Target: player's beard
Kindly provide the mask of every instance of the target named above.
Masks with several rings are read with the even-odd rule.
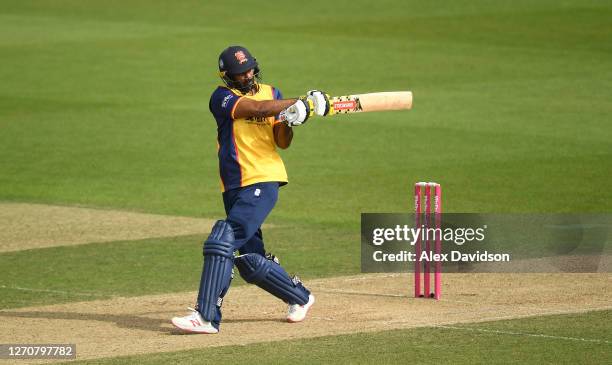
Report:
[[[236,82],[237,86],[236,89],[238,89],[241,93],[246,95],[247,94],[251,92],[256,93],[258,90],[258,85],[255,77],[254,77],[244,82],[246,83],[240,83]]]

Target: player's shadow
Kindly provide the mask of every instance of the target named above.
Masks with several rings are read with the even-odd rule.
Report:
[[[287,322],[285,318],[282,318],[279,317],[275,318],[252,318],[230,319],[223,319],[222,323],[249,323],[260,322],[264,323],[267,322],[271,323],[282,322]]]
[[[97,314],[72,312],[60,312],[8,311],[0,311],[0,317],[24,318],[39,319],[65,320],[98,321],[114,323],[117,327],[129,329],[134,329],[164,333],[169,335],[182,334],[177,328],[166,326],[170,323],[169,319],[160,319],[144,317],[136,315]],[[227,319],[222,322],[226,323],[272,322],[278,322],[279,318],[246,318],[244,319]]]
[[[114,323],[121,328],[137,329],[156,332],[173,332],[173,328],[162,327],[162,325],[169,322],[161,319],[150,318],[133,315],[96,314],[89,313],[67,312],[46,312],[22,311],[16,312],[4,311],[0,311],[0,316],[5,317],[42,319],[65,320],[99,321]]]

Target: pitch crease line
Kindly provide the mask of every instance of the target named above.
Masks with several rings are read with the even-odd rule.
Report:
[[[560,336],[541,334],[508,331],[484,329],[467,327],[457,327],[453,326],[440,325],[434,327],[439,328],[457,330],[498,334],[530,337],[534,337],[554,339],[573,341],[589,342],[598,343],[612,344],[612,341],[609,341],[601,339],[590,339]]]

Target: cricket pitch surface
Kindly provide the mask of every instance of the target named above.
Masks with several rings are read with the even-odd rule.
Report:
[[[553,314],[575,313],[612,308],[612,274],[443,274],[442,300],[413,298],[413,274],[369,274],[311,280],[304,282],[317,298],[305,322],[293,324],[285,323],[286,305],[255,286],[236,286],[230,289],[223,306],[224,318],[220,333],[216,335],[183,335],[170,324],[170,318],[177,315],[187,315],[186,306],[191,306],[197,293],[189,292],[133,297],[117,297],[111,299],[4,310],[0,311],[3,330],[0,334],[0,343],[75,343],[77,347],[77,360],[174,351],[215,346],[236,345],[283,340],[421,327],[430,327]],[[46,362],[42,360],[19,360],[19,364]]]

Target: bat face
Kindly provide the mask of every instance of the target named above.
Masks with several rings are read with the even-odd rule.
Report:
[[[331,104],[333,108],[333,114],[337,114],[363,112],[384,111],[389,110],[407,110],[412,108],[412,92],[408,91],[401,91],[397,92],[383,92],[343,96],[339,96],[331,98]]]
[[[382,92],[342,96],[338,96],[330,98],[330,111],[329,115],[340,114],[381,111],[400,110],[407,110],[412,108],[412,92],[408,91],[400,91],[396,92]],[[293,106],[286,110],[290,113],[296,113]],[[285,120],[284,114],[281,114],[281,120]]]

